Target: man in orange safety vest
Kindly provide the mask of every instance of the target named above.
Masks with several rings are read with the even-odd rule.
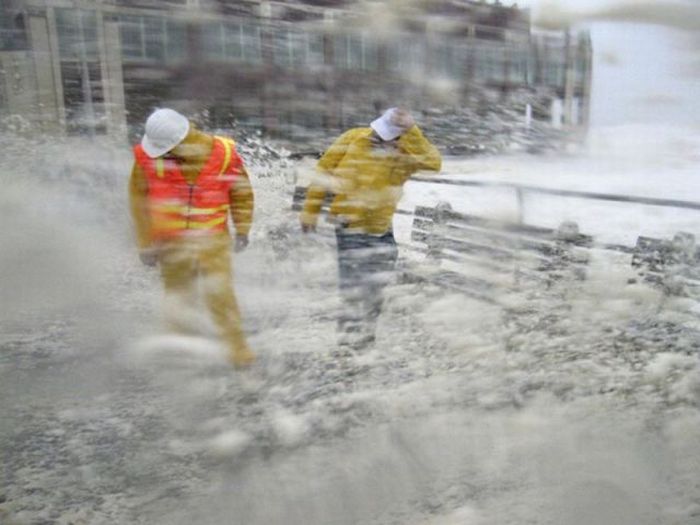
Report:
[[[142,142],[134,147],[135,162],[132,170],[129,189],[131,212],[142,262],[150,266],[159,265],[170,308],[169,322],[176,330],[181,331],[188,325],[182,314],[193,308],[193,294],[198,284],[207,307],[228,348],[231,362],[237,367],[249,366],[256,358],[248,346],[241,325],[241,317],[232,286],[230,250],[231,240],[228,229],[229,214],[236,229],[235,246],[237,252],[246,248],[253,215],[254,194],[248,175],[232,140],[206,134],[195,128],[187,118],[171,109],[158,109],[148,117]]]

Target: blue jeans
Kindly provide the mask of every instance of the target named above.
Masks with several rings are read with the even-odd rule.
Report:
[[[362,347],[374,340],[377,318],[381,311],[383,300],[383,289],[393,281],[398,251],[392,231],[380,236],[349,232],[340,226],[336,231],[339,273],[339,285],[343,306],[338,321],[338,326],[341,344],[358,347]]]

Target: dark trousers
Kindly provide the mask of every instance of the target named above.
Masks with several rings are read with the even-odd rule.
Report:
[[[357,347],[362,347],[374,340],[377,318],[381,311],[383,300],[383,289],[393,280],[398,251],[392,231],[380,236],[357,233],[351,233],[343,228],[337,228],[336,232],[339,272],[339,284],[342,302],[342,310],[339,317],[338,324],[341,344]]]

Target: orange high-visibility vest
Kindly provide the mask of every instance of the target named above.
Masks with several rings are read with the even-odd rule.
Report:
[[[166,240],[193,235],[207,235],[227,231],[230,202],[230,191],[243,163],[235,150],[233,141],[216,136],[211,154],[194,183],[189,185],[176,161],[160,157],[153,159],[147,156],[141,145],[134,146],[134,154],[137,163],[145,173],[148,186],[147,200],[151,222],[151,235],[154,240]]]

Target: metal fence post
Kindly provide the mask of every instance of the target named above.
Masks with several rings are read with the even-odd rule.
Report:
[[[525,205],[524,198],[524,189],[517,187],[516,190],[516,194],[518,206],[518,222],[523,225],[524,221],[524,212],[525,214],[524,205]]]
[[[433,222],[427,242],[428,248],[428,258],[439,260],[440,254],[443,248],[442,238],[441,234],[450,212],[452,212],[452,208],[449,202],[441,201],[436,204],[433,213]]]

